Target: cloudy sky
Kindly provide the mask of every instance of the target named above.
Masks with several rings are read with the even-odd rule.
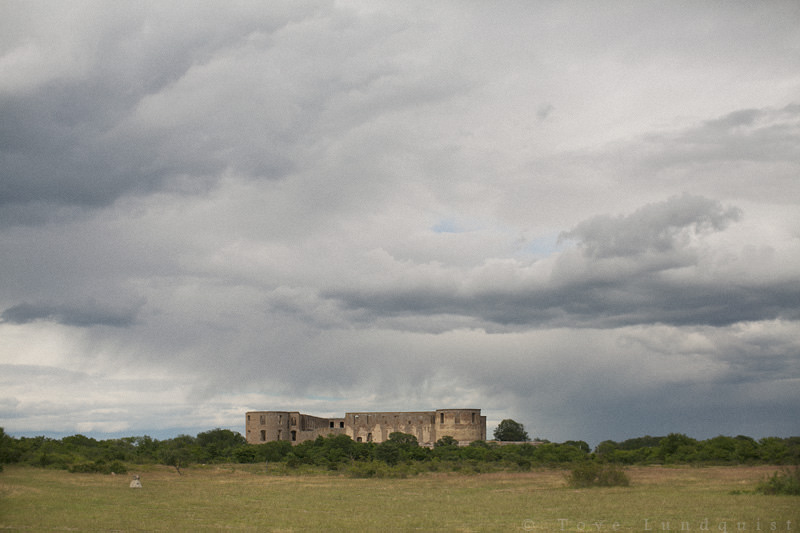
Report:
[[[372,2],[37,2],[0,0],[0,424],[10,435],[151,435],[161,439],[221,427],[243,432],[246,410],[295,410],[323,416],[353,411],[481,407],[492,429],[504,417],[522,422],[533,438],[599,440],[682,432],[701,439],[720,435],[800,435],[800,4],[795,1],[731,2]]]

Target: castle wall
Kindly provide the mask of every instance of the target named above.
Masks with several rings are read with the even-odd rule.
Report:
[[[480,415],[480,410],[470,409],[442,409],[436,411],[436,432],[441,437],[447,435],[451,436],[458,441],[460,445],[465,445],[477,440],[486,440],[486,417]]]
[[[393,432],[400,432],[414,435],[420,444],[435,442],[434,417],[434,412],[362,412],[358,413],[347,413],[345,419],[345,425],[347,429],[347,433],[355,442],[385,442]]]
[[[434,411],[402,412],[369,412],[347,413],[344,418],[321,418],[296,412],[276,411],[255,411],[246,413],[246,439],[248,443],[255,444],[266,442],[284,440],[297,443],[332,434],[346,434],[356,442],[385,442],[394,431],[414,435],[421,445],[432,446],[436,441],[445,436],[453,436],[462,446],[477,440],[486,440],[486,417],[480,414],[480,409],[444,409]]]
[[[258,411],[246,413],[246,432],[245,436],[248,443],[256,444],[273,441],[288,441],[296,443],[315,439],[322,434],[327,435],[330,423],[329,419],[317,417],[296,412],[274,411]]]

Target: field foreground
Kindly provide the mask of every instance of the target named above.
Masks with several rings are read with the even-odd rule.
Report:
[[[800,497],[766,496],[751,492],[757,482],[779,469],[771,466],[743,467],[636,467],[626,470],[631,479],[631,487],[576,489],[566,488],[563,470],[469,475],[431,474],[405,479],[356,479],[326,474],[281,476],[266,473],[263,466],[214,466],[187,468],[181,476],[166,467],[146,467],[125,475],[78,474],[9,465],[0,476],[0,529],[100,531],[185,531],[222,529],[252,531],[362,530],[384,531],[800,531]],[[128,488],[134,472],[141,476],[143,489]]]

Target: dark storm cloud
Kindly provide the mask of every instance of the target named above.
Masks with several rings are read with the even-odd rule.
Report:
[[[148,8],[131,8],[111,25],[88,26],[86,41],[68,33],[61,44],[68,51],[63,54],[77,57],[75,68],[27,89],[0,91],[0,224],[38,223],[69,207],[90,208],[107,206],[123,195],[140,195],[175,186],[171,181],[179,177],[184,190],[188,179],[196,183],[188,189],[205,189],[226,168],[270,178],[283,177],[294,165],[284,154],[286,131],[277,130],[270,116],[242,115],[238,101],[224,100],[245,95],[224,93],[197,103],[191,114],[206,118],[187,120],[187,115],[162,116],[179,106],[185,95],[173,94],[163,110],[155,110],[170,124],[155,124],[159,116],[140,117],[143,106],[216,58],[247,46],[249,36],[259,34],[266,54],[271,43],[268,36],[292,21],[311,15],[318,7],[308,3],[295,5],[292,10],[251,11],[209,7],[208,11],[220,24],[185,24],[185,13],[167,7],[155,18]],[[252,132],[253,121],[261,121],[256,143],[234,134],[224,123],[207,118],[222,116],[234,121],[244,119]],[[213,80],[217,85],[264,83],[235,70],[220,73],[234,78]],[[26,44],[11,40],[2,51],[11,55]],[[70,28],[46,28],[57,34]],[[270,92],[271,88],[266,84],[258,90]]]
[[[0,321],[11,324],[25,324],[40,320],[54,322],[69,326],[84,327],[100,326],[125,327],[133,325],[136,321],[138,308],[117,308],[99,305],[91,300],[79,305],[72,305],[41,303],[21,303],[5,309],[0,316]]]
[[[159,187],[165,176],[156,169],[146,170],[147,152],[134,138],[130,143],[120,143],[107,139],[102,109],[113,103],[104,90],[99,94],[85,86],[79,84],[67,87],[48,87],[25,95],[0,97],[0,204],[0,209],[13,205],[50,204],[59,205],[100,206],[109,204],[122,194],[133,191],[145,192]]]
[[[373,323],[379,318],[401,319],[408,316],[449,316],[453,318],[438,323],[422,318],[420,324],[405,324],[400,320],[388,321],[404,329],[423,330],[434,328],[441,331],[456,327],[480,327],[492,330],[498,327],[508,327],[514,330],[545,327],[573,327],[612,328],[640,324],[704,325],[723,326],[743,321],[800,318],[796,303],[800,297],[796,282],[777,282],[773,284],[747,287],[733,286],[724,281],[700,284],[689,282],[659,280],[644,274],[626,278],[578,281],[552,289],[539,286],[518,287],[512,292],[486,290],[478,294],[456,294],[442,291],[438,293],[425,290],[393,292],[383,291],[327,291],[325,295],[338,301],[347,309],[364,311],[367,323]],[[465,316],[471,320],[459,320]]]

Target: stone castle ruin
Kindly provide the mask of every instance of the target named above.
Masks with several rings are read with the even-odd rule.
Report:
[[[330,435],[346,435],[358,442],[371,442],[380,443],[386,441],[391,433],[398,432],[414,435],[422,446],[431,446],[438,440],[446,436],[452,436],[462,446],[478,440],[486,440],[486,417],[481,415],[480,409],[440,409],[433,411],[398,412],[368,412],[346,413],[343,418],[322,418],[297,412],[277,411],[254,411],[246,413],[246,441],[251,444],[257,444],[274,441],[289,441],[294,444]]]

